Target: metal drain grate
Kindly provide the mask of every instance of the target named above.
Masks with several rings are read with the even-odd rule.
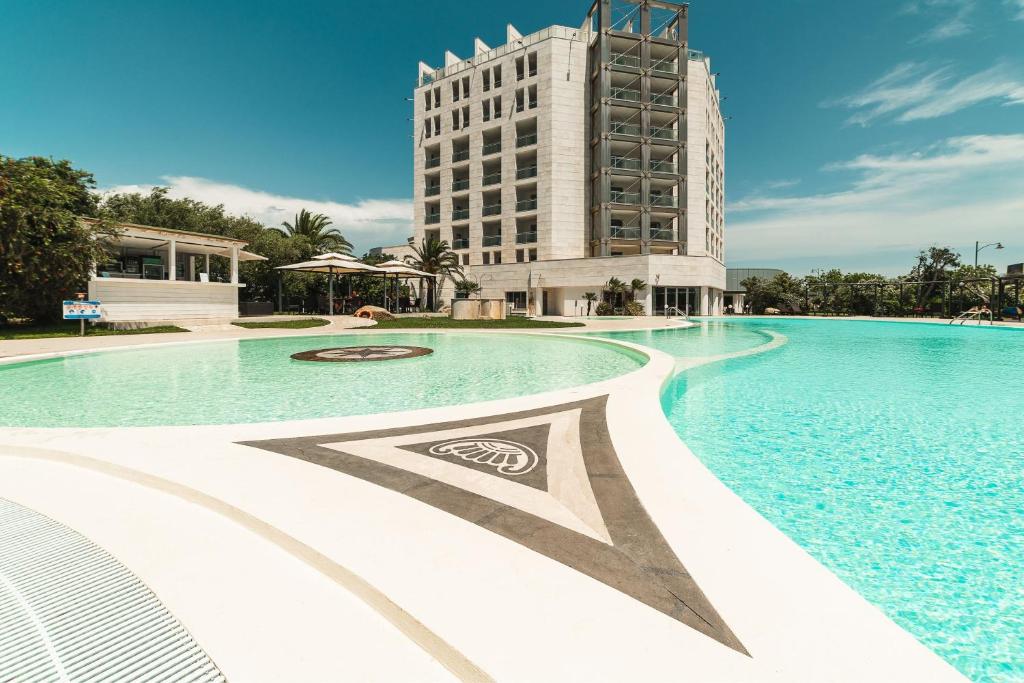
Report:
[[[209,657],[146,585],[115,558],[77,532],[22,505],[0,498],[0,681],[150,681],[201,682],[226,680]]]

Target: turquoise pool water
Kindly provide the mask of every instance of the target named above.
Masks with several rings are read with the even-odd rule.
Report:
[[[292,337],[178,345],[99,353],[11,365],[0,365],[0,426],[62,427],[71,426],[95,427],[242,423],[365,414],[461,404],[549,391],[607,379],[637,369],[647,360],[640,354],[612,345],[550,336],[416,333]],[[430,347],[435,351],[428,356],[375,362],[329,363],[292,360],[290,355],[299,351],[364,344],[391,344]]]
[[[703,330],[608,335],[657,347],[677,355],[712,355],[764,342],[761,331],[773,330],[789,337],[782,348],[694,369],[678,376],[663,395],[664,412],[684,441],[723,482],[855,589],[970,678],[979,681],[1024,681],[1024,330],[881,322],[742,319],[728,322],[708,322]]]

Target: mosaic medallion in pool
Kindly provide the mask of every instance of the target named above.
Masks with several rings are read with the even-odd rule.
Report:
[[[292,354],[291,358],[304,361],[333,362],[355,362],[392,360],[417,357],[430,354],[434,351],[429,348],[413,346],[380,345],[362,346],[338,347],[308,351]]]

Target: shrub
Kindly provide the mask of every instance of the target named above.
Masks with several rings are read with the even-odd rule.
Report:
[[[626,315],[633,316],[645,316],[646,314],[643,305],[639,302],[630,300],[626,302],[624,308]]]
[[[613,307],[610,303],[606,302],[601,302],[597,306],[595,311],[598,316],[604,316],[613,315],[614,311]]]

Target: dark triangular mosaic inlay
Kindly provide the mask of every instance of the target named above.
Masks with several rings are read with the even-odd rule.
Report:
[[[246,442],[250,446],[272,451],[324,466],[410,496],[529,548],[616,589],[745,655],[745,648],[706,598],[645,510],[623,470],[607,433],[606,396],[540,409],[476,419],[387,430]],[[473,487],[483,473],[500,479],[505,490],[501,497]],[[537,490],[551,508],[537,507],[537,493],[520,497],[520,491]],[[575,487],[575,495],[555,499],[565,487]],[[380,444],[391,453],[390,460],[379,460]]]

